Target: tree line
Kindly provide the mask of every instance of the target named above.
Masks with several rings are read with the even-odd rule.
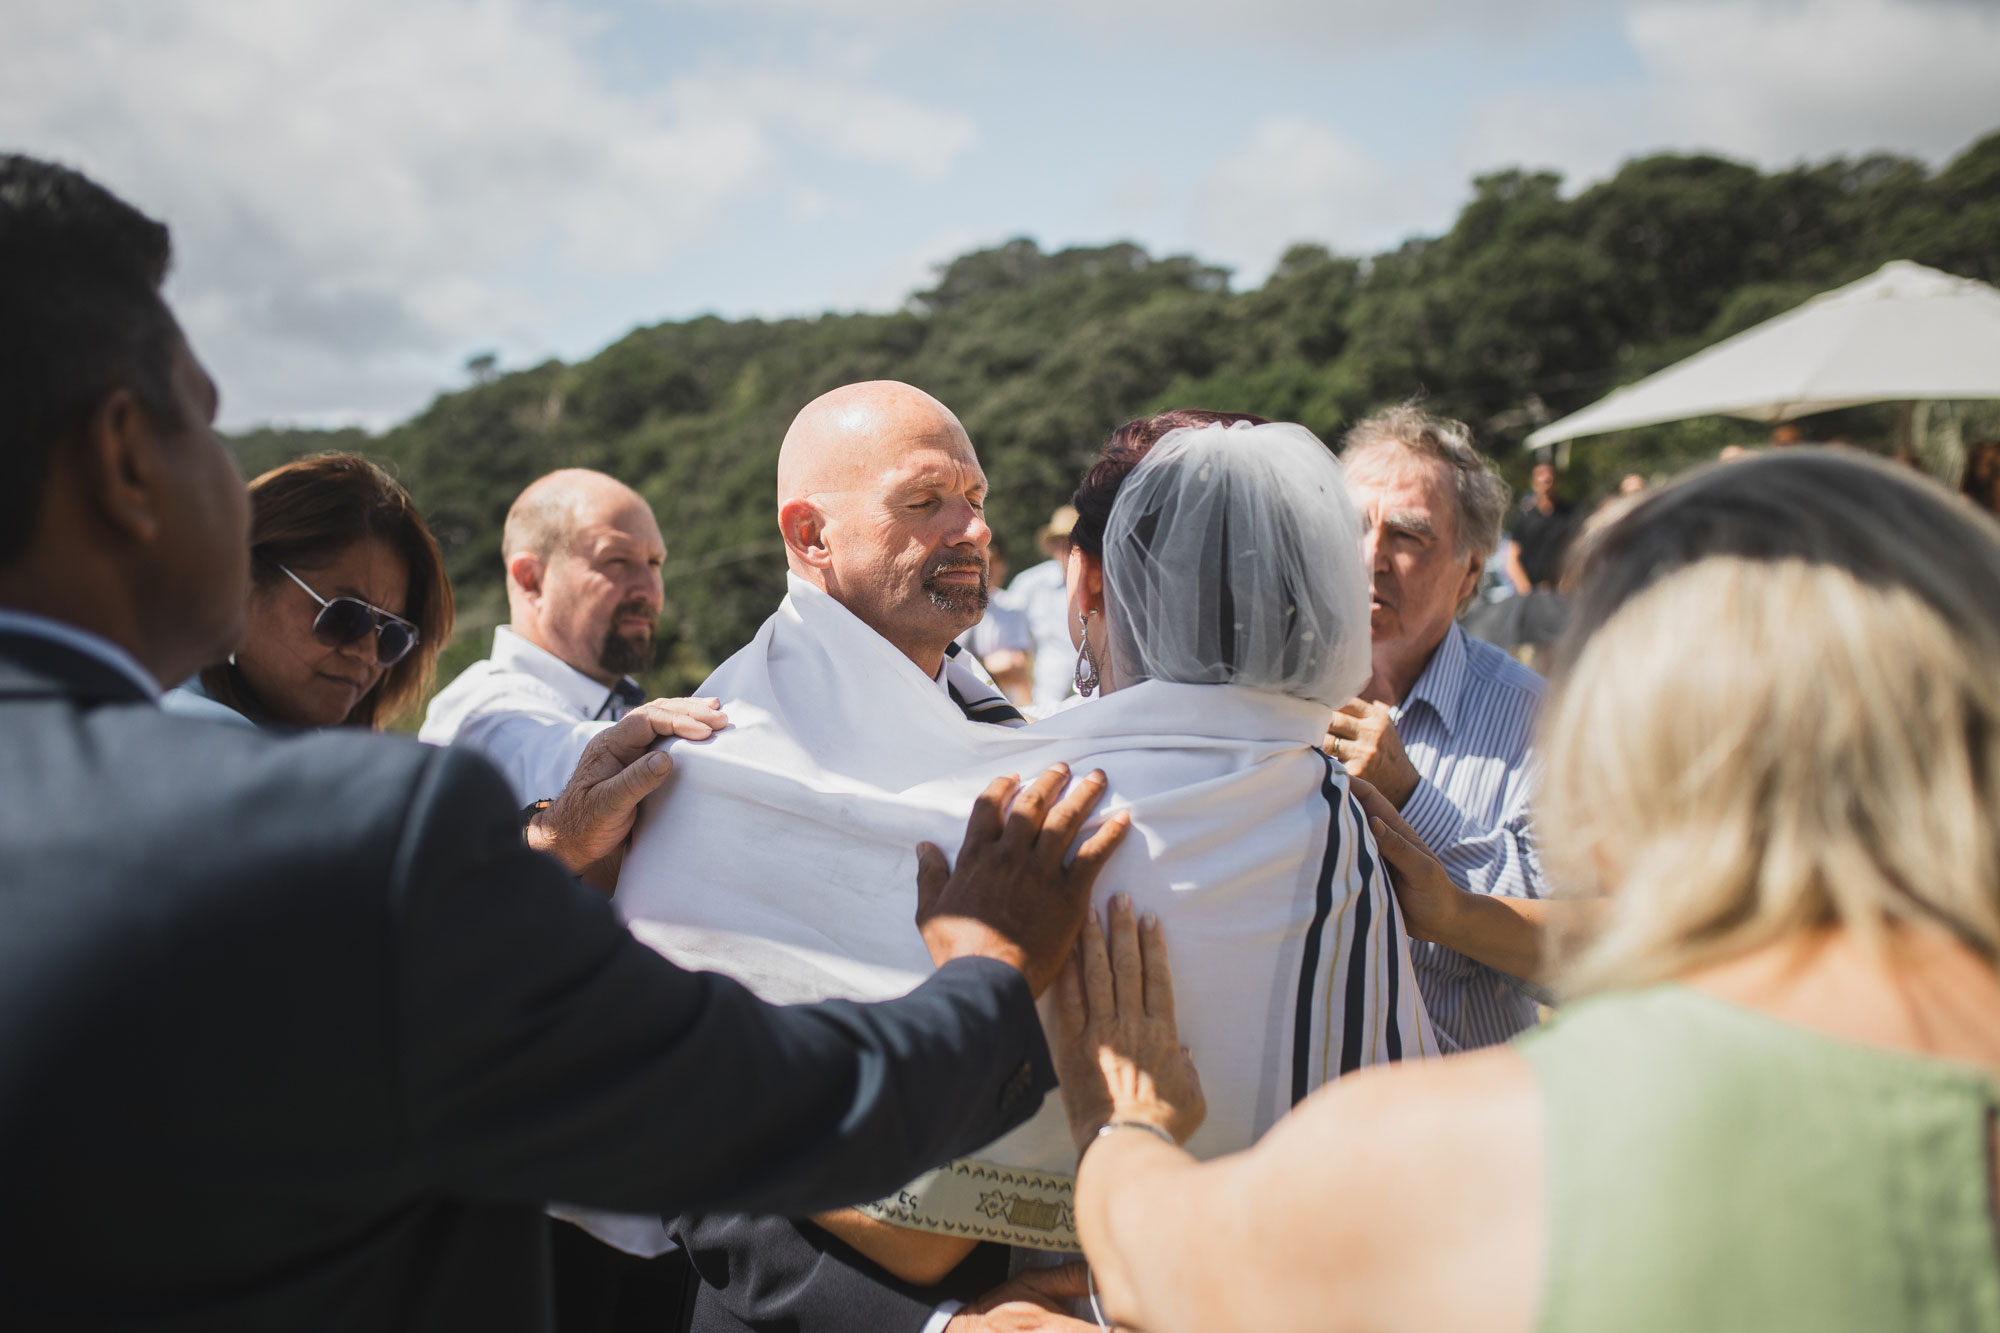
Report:
[[[530,479],[558,466],[597,467],[635,485],[654,505],[667,541],[665,649],[649,687],[683,693],[752,634],[782,594],[784,562],[774,534],[772,486],[779,440],[799,406],[836,385],[874,377],[907,380],[933,393],[962,416],[993,484],[988,515],[1020,568],[1036,559],[1031,534],[1066,497],[1113,425],[1173,405],[1245,411],[1301,422],[1330,441],[1358,415],[1414,395],[1467,422],[1506,469],[1525,471],[1520,442],[1535,426],[1898,257],[2000,285],[2000,131],[1936,170],[1898,155],[1841,158],[1770,173],[1707,154],[1632,159],[1611,178],[1567,197],[1556,173],[1510,170],[1480,177],[1449,232],[1363,258],[1300,243],[1255,290],[1234,291],[1228,271],[1187,255],[1154,256],[1133,243],[1046,252],[1025,237],[951,261],[899,311],[774,320],[698,318],[636,329],[588,360],[485,375],[385,433],[260,430],[233,440],[247,475],[318,448],[354,449],[383,463],[412,491],[438,538],[461,603],[461,633],[440,668],[444,677],[486,652],[488,627],[505,617],[498,535],[507,504]],[[1585,500],[1627,468],[1664,470],[1762,432],[1750,424],[1706,421],[1635,431],[1580,447],[1568,482]],[[1886,440],[1888,416],[1864,409],[1842,418],[1840,433],[1865,443]]]

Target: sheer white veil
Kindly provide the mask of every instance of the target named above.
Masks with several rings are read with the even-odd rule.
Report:
[[[1361,549],[1361,527],[1338,462],[1322,442],[1299,424],[1236,425],[1177,429],[1164,435],[1123,482],[1107,522],[1102,549],[1112,661],[1121,684],[1150,679],[1188,683],[1230,683],[1340,706],[1362,688],[1370,672],[1369,580]]]

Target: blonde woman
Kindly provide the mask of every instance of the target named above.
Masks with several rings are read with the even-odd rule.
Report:
[[[1062,1085],[1080,1147],[1077,1220],[1107,1315],[1134,1329],[1770,1330],[2000,1329],[1995,1121],[2000,1079],[2000,532],[1925,481],[1860,455],[1798,450],[1701,472],[1646,498],[1586,551],[1574,636],[1547,723],[1542,839],[1564,884],[1608,896],[1593,940],[1556,970],[1570,1001],[1550,1027],[1491,1052],[1358,1074],[1312,1099],[1247,1152],[1201,1165],[1173,1145],[1200,1100],[1181,1072],[1157,937],[1114,912],[1109,957],[1099,934],[1085,938],[1086,983],[1065,986]],[[1439,896],[1441,875],[1386,822],[1376,830],[1406,896]]]

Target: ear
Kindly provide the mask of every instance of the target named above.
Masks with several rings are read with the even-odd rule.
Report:
[[[809,566],[823,569],[831,566],[830,549],[826,543],[827,518],[809,499],[795,498],[780,505],[779,522],[781,535],[791,556]]]
[[[1078,614],[1102,613],[1104,608],[1102,558],[1090,555],[1072,543],[1066,565],[1066,579],[1072,611]]]
[[[528,551],[519,551],[508,561],[506,569],[509,581],[527,594],[540,594],[545,565],[540,556]]]
[[[1462,608],[1477,589],[1484,566],[1484,561],[1475,554],[1467,557],[1465,571],[1456,598],[1456,605]]]
[[[86,497],[106,523],[116,532],[138,546],[150,546],[160,539],[171,504],[171,464],[150,416],[129,389],[120,388],[108,395],[86,421],[83,448],[78,452],[87,476]]]

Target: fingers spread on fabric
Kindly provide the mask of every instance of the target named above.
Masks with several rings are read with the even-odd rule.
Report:
[[[1046,770],[1017,792],[1006,813],[1002,837],[1028,847],[1034,846],[1044,830],[1049,813],[1068,782],[1069,771],[1066,765],[1058,764]]]
[[[975,847],[991,841],[999,836],[1005,811],[1019,784],[1019,776],[1008,774],[993,779],[975,801],[968,823],[966,835],[961,850],[961,857]]]
[[[1095,1020],[1110,1015],[1115,1009],[1111,964],[1101,917],[1094,909],[1087,917],[1077,945],[1081,955],[1083,984],[1087,1020]]]
[[[1051,872],[1060,866],[1077,831],[1095,808],[1109,782],[1101,770],[1095,770],[1072,784],[1049,812],[1036,843],[1036,858]]]
[[[933,844],[924,841],[916,847],[918,900],[917,918],[920,922],[930,914],[949,879],[950,868],[942,850]]]
[[[1124,839],[1132,826],[1129,812],[1120,811],[1107,818],[1079,848],[1071,867],[1071,876],[1082,874],[1093,880],[1104,864]],[[1087,894],[1088,884],[1083,888]]]
[[[1143,973],[1144,1008],[1147,1016],[1171,1023],[1175,1017],[1171,971],[1161,926],[1157,917],[1149,913],[1140,922],[1139,943]]]
[[[1057,1031],[1065,1046],[1076,1042],[1082,1033],[1087,1015],[1081,970],[1083,965],[1080,951],[1074,951],[1058,974],[1054,989],[1054,1006]]]
[[[1108,940],[1116,1010],[1120,1016],[1144,1014],[1144,970],[1139,948],[1136,918],[1129,896],[1121,893],[1111,899],[1108,920]]]

